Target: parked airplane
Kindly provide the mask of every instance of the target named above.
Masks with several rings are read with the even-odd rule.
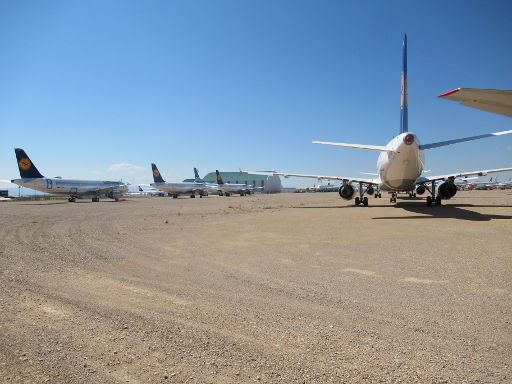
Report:
[[[225,195],[225,196],[229,196],[233,193],[239,194],[241,196],[250,195],[252,192],[252,187],[246,184],[224,183],[222,179],[221,175],[217,169],[216,171],[216,179],[218,187],[221,193]]]
[[[459,88],[442,94],[437,97],[457,101],[461,104],[469,107],[491,112],[507,116],[512,117],[512,90],[481,89],[471,88]]]
[[[150,186],[157,189],[167,193],[174,198],[176,198],[181,194],[190,195],[191,198],[195,198],[196,192],[201,198],[208,195],[208,190],[209,188],[204,181],[199,181],[196,174],[196,180],[193,182],[183,182],[169,183],[165,182],[160,173],[156,165],[153,163],[151,163],[154,181]],[[194,168],[196,173],[197,170]]]
[[[471,176],[475,175],[480,176],[492,173],[512,170],[512,167],[465,172],[458,172],[444,175],[432,176],[421,176],[424,165],[424,150],[490,137],[499,136],[512,133],[512,130],[486,134],[427,144],[420,144],[417,136],[408,131],[408,90],[407,67],[407,36],[405,36],[403,46],[403,68],[401,80],[401,108],[400,133],[385,146],[352,144],[320,141],[312,141],[317,144],[377,151],[380,153],[377,163],[377,178],[370,178],[366,179],[337,176],[310,175],[278,172],[264,172],[287,177],[301,177],[330,180],[342,180],[342,185],[339,189],[339,193],[342,198],[348,200],[352,199],[356,189],[350,184],[354,182],[359,184],[359,196],[355,198],[355,205],[368,205],[368,199],[364,194],[373,194],[377,187],[377,191],[388,191],[391,195],[390,201],[396,203],[397,193],[402,192],[416,193],[421,196],[427,189],[430,194],[425,201],[429,207],[433,204],[440,205],[442,199],[449,199],[456,194],[457,188],[454,183],[455,178]],[[443,181],[436,189],[436,181]]]
[[[80,198],[91,197],[93,202],[99,202],[100,197],[107,197],[118,201],[120,197],[128,191],[128,186],[122,182],[116,181],[99,181],[63,179],[59,177],[51,178],[44,177],[37,169],[34,164],[29,158],[23,149],[16,148],[15,152],[18,164],[21,179],[10,180],[19,186],[55,195],[68,195],[68,199],[71,203]]]

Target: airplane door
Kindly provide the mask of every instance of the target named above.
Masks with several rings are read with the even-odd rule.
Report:
[[[47,179],[47,189],[52,189],[53,187],[53,181],[51,179]]]

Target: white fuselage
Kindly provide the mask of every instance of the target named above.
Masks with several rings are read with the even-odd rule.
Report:
[[[223,192],[234,193],[242,193],[240,192],[246,193],[247,191],[251,191],[252,187],[249,186],[245,184],[235,184],[226,183],[222,184],[218,184],[218,189]]]
[[[12,180],[13,183],[19,186],[28,188],[49,194],[79,197],[84,196],[95,196],[105,195],[113,190],[114,190],[119,194],[127,193],[128,189],[124,183],[115,181],[103,181],[81,180],[77,180],[54,178],[24,178]]]
[[[151,183],[150,186],[157,189],[173,195],[182,194],[191,194],[197,191],[201,191],[206,189],[205,183],[188,182],[174,183],[160,182]]]
[[[399,135],[392,139],[387,146],[393,151],[385,152],[381,152],[377,162],[377,169],[380,181],[379,188],[384,191],[396,192],[405,191],[411,191],[415,189],[417,181],[424,169],[424,158],[423,151],[419,148],[420,144],[417,138],[414,134],[407,132]],[[406,135],[409,140],[412,136],[413,141],[406,142]]]

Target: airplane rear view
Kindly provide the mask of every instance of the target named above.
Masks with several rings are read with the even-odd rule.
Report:
[[[351,200],[355,193],[355,189],[350,183],[359,183],[359,192],[355,200],[355,205],[368,206],[368,199],[366,195],[374,195],[380,198],[380,191],[388,191],[391,195],[390,201],[396,203],[397,193],[402,192],[408,192],[411,197],[429,192],[426,202],[429,206],[433,204],[440,205],[442,199],[450,199],[458,192],[454,182],[457,177],[480,176],[496,172],[511,171],[512,167],[464,172],[459,172],[443,175],[425,177],[421,176],[424,168],[424,150],[436,148],[469,141],[510,134],[512,130],[484,134],[425,144],[421,144],[416,134],[409,132],[408,121],[408,88],[407,65],[407,37],[405,34],[403,45],[403,55],[401,85],[401,109],[399,134],[384,146],[322,141],[312,141],[316,144],[376,151],[380,153],[377,163],[377,178],[356,178],[341,176],[313,175],[277,172],[263,172],[286,177],[302,177],[323,180],[338,180],[343,183],[338,192],[343,199]],[[436,181],[445,181],[437,187]]]

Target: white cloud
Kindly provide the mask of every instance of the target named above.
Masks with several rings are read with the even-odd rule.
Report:
[[[112,172],[112,173],[116,172],[125,173],[136,173],[141,171],[145,171],[145,168],[141,166],[136,165],[127,163],[117,163],[119,164],[114,164],[110,165],[107,169],[107,172]]]

